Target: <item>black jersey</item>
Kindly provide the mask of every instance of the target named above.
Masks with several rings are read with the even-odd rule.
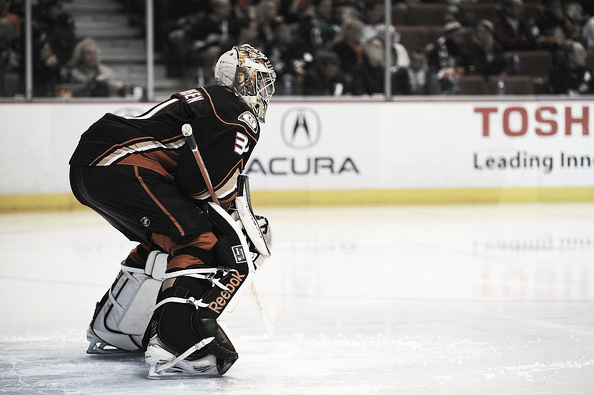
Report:
[[[209,193],[190,149],[181,131],[182,125],[186,123],[191,125],[200,151],[217,195],[222,202],[227,202],[234,198],[237,176],[241,173],[259,138],[259,123],[249,107],[226,88],[214,85],[190,90],[172,95],[170,99],[155,106],[145,113],[136,117],[122,117],[108,113],[90,127],[81,137],[79,144],[70,161],[71,166],[100,166],[131,165],[150,169],[170,178],[182,191],[199,199],[209,198]]]

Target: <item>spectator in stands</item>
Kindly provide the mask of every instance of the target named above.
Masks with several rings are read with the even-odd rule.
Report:
[[[313,53],[319,49],[329,49],[332,41],[340,29],[333,23],[333,0],[311,0],[311,3],[299,20],[299,27],[298,34],[305,40],[309,47],[309,51]]]
[[[392,72],[396,72],[399,68],[404,67],[408,67],[410,64],[410,60],[409,55],[407,50],[400,42],[400,36],[395,30],[394,26],[390,26],[391,48],[392,46],[391,59],[391,66]],[[385,42],[385,33],[384,24],[377,30],[377,37],[383,41],[381,42]]]
[[[50,97],[55,95],[55,89],[61,80],[61,64],[50,43],[47,39],[45,32],[40,32],[39,37],[34,44],[33,49],[33,95],[36,97]]]
[[[270,44],[273,39],[273,28],[274,22],[278,14],[278,8],[276,0],[262,0],[255,8],[255,20],[257,27],[259,41],[265,45]]]
[[[196,79],[196,70],[203,75],[197,77],[206,80],[213,79],[213,69],[216,61],[222,52],[222,46],[229,41],[234,39],[229,35],[233,28],[232,9],[230,0],[209,0],[210,8],[208,12],[196,14],[186,18],[182,18],[179,22],[178,28],[169,34],[170,43],[174,46],[178,57],[185,66],[182,71],[183,76],[189,80]]]
[[[11,86],[14,80],[20,80],[21,76],[23,72],[22,68],[24,64],[22,61],[23,57],[24,45],[21,29],[22,22],[21,17],[12,11],[12,3],[7,0],[0,0],[0,20],[7,23],[5,29],[6,31],[11,30],[12,40],[4,44],[10,47],[9,63],[5,63],[4,67],[10,69],[9,74],[5,76],[9,79],[8,84]],[[15,68],[13,65],[16,60],[19,66]],[[8,23],[12,24],[12,28],[8,27]],[[5,49],[4,56],[8,55]]]
[[[72,15],[63,11],[55,17],[52,26],[40,24],[34,25],[33,36],[33,95],[43,97],[54,96],[56,87],[62,82],[62,76],[67,75],[68,71],[65,67],[72,57],[77,41],[74,31],[74,19]],[[67,91],[67,96],[71,93]]]
[[[36,28],[42,30],[48,36],[52,35],[58,16],[62,11],[62,0],[37,0],[33,9],[33,17],[35,21]]]
[[[495,37],[497,41],[502,47],[504,51],[527,50],[538,48],[533,28],[536,27],[524,16],[524,5],[523,0],[504,0],[502,7],[492,21],[495,31]]]
[[[250,0],[234,0],[236,1],[232,1],[232,18],[235,19],[239,19],[247,17],[252,17],[251,12]]]
[[[495,33],[493,25],[490,21],[483,19],[478,22],[475,27],[469,45],[467,63],[465,67],[467,74],[476,74],[486,76],[502,74],[506,70],[507,64],[503,50],[499,44],[495,39],[494,35]]]
[[[345,92],[346,80],[340,68],[340,59],[333,51],[321,50],[316,53],[314,58],[313,67],[309,68],[304,75],[303,90],[303,95],[336,96],[342,96]]]
[[[245,16],[236,20],[226,43],[221,43],[221,49],[223,53],[229,50],[234,46],[240,44],[249,44],[256,48],[262,48],[264,45],[258,36],[258,27],[256,21],[251,17]]]
[[[590,16],[591,15],[584,12],[584,6],[577,2],[572,2],[570,3],[562,4],[564,15],[566,16],[576,29],[572,35],[571,38],[576,41],[581,40],[582,34],[582,29],[585,24]],[[589,4],[592,1],[587,0]]]
[[[594,94],[594,73],[586,68],[586,52],[583,46],[580,42],[568,42],[562,45],[562,61],[551,70],[548,81],[548,92],[554,94],[567,94],[571,95],[588,94]]]
[[[423,48],[415,48],[410,53],[410,65],[407,67],[403,67],[397,70],[392,81],[392,89],[395,94],[404,95],[436,95],[441,93],[441,88],[435,72],[428,67],[426,54]]]
[[[311,63],[313,59],[304,40],[296,34],[295,29],[285,21],[283,17],[277,17],[273,26],[273,40],[264,51],[268,56],[277,75],[276,81],[278,85],[276,91],[285,95],[302,94],[303,77],[305,70]]]
[[[364,29],[363,30],[363,41],[367,41],[373,37],[377,36],[380,30],[383,30],[384,26],[385,16],[384,9],[385,11],[385,4],[384,0],[370,0],[365,3],[365,8],[363,12]]]
[[[375,35],[363,43],[363,63],[355,67],[353,71],[353,80],[351,84],[351,90],[354,95],[371,95],[385,93],[385,48],[384,41]]]
[[[98,97],[123,96],[125,93],[125,84],[121,81],[116,79],[111,69],[101,63],[100,58],[99,50],[94,40],[87,38],[77,44],[74,51],[73,56],[69,64],[69,75],[68,82],[72,84],[73,96],[92,97]]]
[[[385,42],[385,17],[384,13],[385,9],[385,4],[384,0],[371,0],[365,2],[363,35],[362,41],[366,42],[372,38],[376,37]],[[393,73],[400,67],[408,66],[410,62],[406,48],[400,42],[400,36],[396,31],[395,27],[390,25],[390,32],[392,47],[391,57],[392,67]]]
[[[537,41],[539,48],[555,50],[567,40],[575,38],[577,27],[569,17],[565,14],[560,0],[544,0],[544,6],[540,11],[536,19],[535,23],[538,29]]]
[[[61,68],[71,59],[75,47],[78,41],[75,32],[75,26],[74,17],[69,13],[63,12],[57,16],[54,28],[52,33],[48,35],[48,40],[53,52],[56,56]]]
[[[310,0],[278,0],[278,12],[279,16],[282,16],[289,25],[297,25],[302,15],[305,14],[306,10],[310,5]]]
[[[230,0],[210,0],[211,10],[195,27],[198,39],[194,41],[190,65],[191,64],[203,69],[206,81],[214,77],[213,72],[215,63],[222,53],[221,45],[226,41],[231,40],[230,33],[233,29],[232,9]]]
[[[356,19],[361,20],[361,16],[363,7],[359,5],[359,2],[357,1],[342,0],[335,3],[333,10],[333,19],[334,23],[338,26],[342,25],[347,19]]]
[[[355,68],[360,67],[363,63],[363,50],[361,42],[363,31],[363,23],[359,19],[349,18],[343,22],[339,32],[332,42],[332,51],[337,54],[340,59],[341,64],[341,68],[349,82],[352,80]]]
[[[467,63],[466,45],[466,31],[460,23],[456,21],[450,21],[445,24],[443,36],[439,37],[437,41],[426,48],[428,65],[431,70],[436,73],[440,82],[443,93],[451,93],[455,91],[458,77],[465,72],[464,67]]]
[[[10,2],[7,0],[0,0],[0,18],[11,22],[14,26],[14,40],[19,40],[21,37],[21,21],[18,15],[14,13],[10,12],[9,5],[10,7]]]
[[[14,47],[16,28],[13,22],[7,18],[0,18],[0,96],[7,97],[13,97],[17,92],[20,81],[21,63],[20,55]]]
[[[187,60],[181,56],[183,51],[183,56],[187,55],[186,48],[180,48],[182,39],[176,40],[176,35],[183,36],[183,29],[190,24],[187,22],[192,19],[196,19],[198,15],[206,11],[209,3],[202,0],[161,0],[154,2],[155,50],[162,51],[166,64],[168,77],[181,77]]]

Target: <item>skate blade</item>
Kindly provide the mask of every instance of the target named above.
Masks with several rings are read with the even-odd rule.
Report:
[[[98,355],[128,355],[132,353],[138,353],[142,350],[134,351],[129,351],[117,348],[105,342],[93,333],[90,328],[87,332],[87,340],[89,341],[89,345],[86,351],[87,354]]]
[[[150,364],[148,376],[149,379],[173,379],[193,377],[199,376],[204,377],[215,377],[219,376],[217,366],[216,356],[209,355],[196,361],[190,361],[184,360],[175,365],[164,370],[161,370],[161,367],[170,361],[161,360],[155,364]]]

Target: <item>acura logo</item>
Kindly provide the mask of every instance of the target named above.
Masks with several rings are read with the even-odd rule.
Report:
[[[313,147],[319,141],[321,133],[321,124],[319,116],[314,110],[306,108],[297,108],[286,111],[282,118],[281,133],[283,142],[290,147],[296,149],[305,149]]]

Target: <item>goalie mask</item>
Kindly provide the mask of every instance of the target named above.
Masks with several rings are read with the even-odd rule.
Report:
[[[247,44],[236,46],[222,55],[220,57],[215,67],[215,77],[219,84],[229,88],[241,99],[249,106],[261,122],[265,122],[265,117],[268,103],[275,90],[274,86],[276,75],[268,58],[258,50]]]

